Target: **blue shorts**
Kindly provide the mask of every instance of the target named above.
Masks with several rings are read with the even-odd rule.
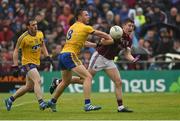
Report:
[[[59,69],[64,70],[70,70],[75,67],[79,65],[82,65],[82,63],[74,53],[67,52],[65,53],[60,53],[60,55],[58,57],[59,65],[58,63]]]
[[[27,74],[27,72],[34,68],[37,68],[37,65],[30,63],[29,64],[23,65],[21,67],[21,73],[26,74]]]

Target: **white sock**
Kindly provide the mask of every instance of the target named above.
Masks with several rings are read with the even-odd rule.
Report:
[[[8,101],[11,103],[13,102],[9,97]]]
[[[122,105],[120,106],[118,106],[118,110],[120,110],[124,109],[124,106]]]
[[[87,106],[91,105],[91,103],[90,103],[86,104],[84,105]]]

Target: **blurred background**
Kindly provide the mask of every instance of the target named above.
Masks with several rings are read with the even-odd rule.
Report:
[[[104,31],[108,33],[111,26],[116,25],[120,26],[123,21],[124,20],[129,17],[135,21],[135,30],[132,36],[133,41],[133,45],[132,52],[134,55],[141,54],[141,61],[135,65],[130,64],[124,60],[123,56],[117,57],[115,61],[116,61],[119,66],[121,70],[136,70],[149,69],[153,70],[172,69],[180,69],[179,63],[180,57],[180,10],[180,0],[111,0],[42,0],[0,0],[0,56],[0,72],[9,72],[12,64],[12,55],[14,47],[18,38],[26,29],[26,27],[24,23],[26,19],[30,18],[35,17],[38,22],[38,27],[45,35],[45,41],[49,52],[53,57],[53,58],[57,66],[57,55],[61,50],[65,42],[65,38],[67,30],[74,21],[74,12],[79,8],[87,8],[91,18],[90,24],[96,29]],[[93,48],[85,48],[82,52],[81,58],[86,67],[89,62],[90,57],[94,50]],[[50,66],[44,62],[42,57],[42,63],[39,70],[48,71]],[[90,37],[89,40],[93,42],[98,41],[99,38],[94,37]],[[53,69],[58,71],[58,66]]]
[[[73,120],[71,119],[82,120],[84,119],[89,120],[118,120],[126,119],[134,120],[151,119],[160,120],[179,120],[180,116],[178,112],[180,112],[180,57],[180,0],[0,0],[0,101],[0,119],[14,119],[49,120]],[[128,17],[133,19],[135,23],[135,29],[131,36],[133,41],[132,53],[134,56],[141,55],[140,61],[134,64],[125,60],[121,52],[114,60],[118,67],[121,74],[123,85],[123,92],[129,92],[123,95],[123,99],[126,104],[136,112],[127,117],[127,114],[119,114],[115,113],[116,107],[114,94],[110,93],[115,91],[114,84],[103,71],[97,73],[92,82],[92,92],[103,92],[103,94],[97,93],[92,94],[93,103],[103,106],[103,110],[96,113],[86,114],[82,111],[82,104],[83,98],[82,94],[74,94],[77,93],[82,93],[83,89],[82,85],[74,84],[69,85],[64,92],[69,92],[73,94],[64,94],[57,106],[60,112],[52,115],[49,111],[37,112],[37,107],[38,107],[33,94],[28,94],[16,102],[12,111],[7,113],[5,106],[2,100],[8,97],[20,87],[25,84],[25,79],[24,75],[20,75],[17,77],[12,76],[11,66],[13,63],[12,56],[15,45],[18,38],[26,29],[24,22],[29,18],[35,17],[38,22],[38,28],[43,32],[45,36],[44,40],[48,50],[53,59],[56,66],[52,68],[42,55],[41,60],[41,64],[39,68],[41,76],[42,88],[45,93],[45,98],[46,100],[50,99],[49,88],[51,82],[55,77],[60,79],[60,74],[57,61],[57,57],[64,45],[68,28],[74,23],[74,13],[79,8],[86,8],[88,11],[91,18],[90,23],[94,28],[109,33],[110,26],[117,25],[121,26],[121,23]],[[80,58],[87,68],[92,54],[95,50],[94,48],[83,48]],[[88,41],[97,42],[100,38],[90,36]]]
[[[53,69],[49,67],[51,66],[44,59],[43,54],[41,63],[39,70],[44,72],[51,70],[55,71],[59,70],[57,62],[57,58],[58,54],[64,46],[66,35],[68,29],[74,22],[74,15],[75,11],[79,8],[86,8],[88,11],[91,18],[90,23],[94,28],[108,33],[111,26],[116,25],[121,26],[121,23],[128,17],[133,19],[135,23],[135,32],[131,35],[133,42],[132,52],[134,56],[141,55],[141,59],[137,64],[133,64],[125,60],[121,54],[115,58],[115,62],[116,62],[120,70],[154,70],[158,71],[163,70],[180,70],[180,0],[0,0],[0,69],[0,74],[3,75],[8,73],[11,71],[12,59],[13,50],[15,45],[18,38],[26,29],[24,22],[29,18],[35,17],[38,22],[38,28],[44,33],[45,37],[44,39],[47,46],[49,52],[52,56],[56,65]],[[95,50],[94,48],[84,48],[80,57],[82,61],[87,68],[91,55]],[[92,36],[89,37],[89,41],[95,42],[99,40],[99,38]]]

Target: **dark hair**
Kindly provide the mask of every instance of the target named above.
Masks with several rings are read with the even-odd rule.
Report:
[[[78,9],[77,10],[75,13],[75,19],[78,20],[78,16],[81,15],[83,11],[86,11],[86,9],[82,8]]]
[[[76,19],[74,16],[72,19],[71,18],[69,24],[70,26],[73,25],[75,23]]]
[[[29,26],[30,24],[30,22],[35,21],[35,18],[30,18],[28,19],[27,19],[25,24],[27,25],[25,26]]]
[[[128,24],[126,23],[130,23],[129,22],[134,24],[134,22],[131,18],[127,18],[123,21],[123,25]]]

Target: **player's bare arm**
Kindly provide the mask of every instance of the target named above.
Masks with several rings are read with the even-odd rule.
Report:
[[[13,66],[18,66],[18,56],[19,46],[22,40],[20,39],[18,39],[16,46],[13,53]]]
[[[114,43],[114,42],[111,36],[104,32],[103,32],[96,30],[93,32],[93,34],[102,38],[105,38],[101,40],[101,43],[104,45],[109,45]]]
[[[93,47],[93,48],[97,47],[97,44],[95,43],[89,42],[91,41],[86,41],[85,43],[85,47]]]
[[[131,52],[131,48],[127,47],[124,51],[124,55],[126,59],[132,62],[133,62],[134,58],[135,59],[132,55]]]
[[[42,51],[45,56],[49,56],[45,43],[43,41],[42,47]]]
[[[15,48],[13,54],[13,64],[14,62],[13,66],[17,66],[18,64],[18,48]]]
[[[53,62],[53,59],[50,57],[45,44],[43,41],[42,46],[42,51],[46,58],[45,58],[47,62],[48,60],[53,67],[54,69],[55,66]]]

